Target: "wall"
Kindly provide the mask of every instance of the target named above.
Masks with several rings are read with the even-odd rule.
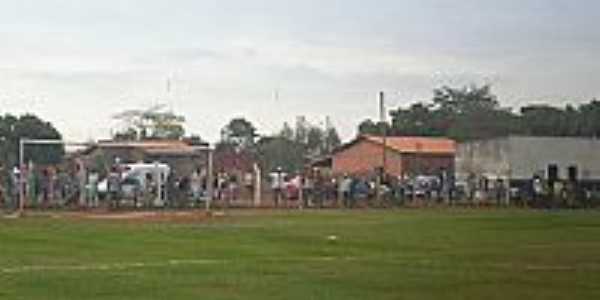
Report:
[[[535,173],[540,173],[545,177],[549,165],[554,164],[559,167],[559,175],[561,179],[567,179],[569,166],[577,166],[579,171],[579,178],[585,180],[600,180],[600,141],[596,139],[578,138],[536,137],[509,137],[496,139],[464,143],[458,146],[457,159],[457,177],[464,180],[470,171],[477,175],[485,176],[491,179],[508,176],[512,179],[519,180],[531,179]]]
[[[579,171],[579,178],[585,180],[596,180],[600,179],[600,140],[587,138],[566,138],[544,137],[510,137],[510,156],[512,176],[516,179],[526,179],[531,178],[534,172],[539,171],[546,175],[547,169],[550,164],[554,164],[558,166],[560,179],[567,179],[568,175],[568,168],[571,166],[577,166]]]
[[[442,154],[432,154],[426,153],[418,154],[402,154],[389,148],[386,153],[386,170],[388,174],[395,176],[401,176],[407,174],[438,174],[442,168],[452,172],[455,167],[455,159],[454,155]],[[351,174],[369,174],[374,172],[383,165],[383,151],[382,146],[368,141],[360,141],[350,147],[334,155],[333,160],[333,173],[338,175],[346,173]]]
[[[505,178],[509,176],[511,167],[509,159],[510,147],[508,139],[504,138],[487,140],[464,143],[458,145],[456,160],[456,174],[457,180],[465,180],[471,172],[478,177],[484,176],[490,179]]]
[[[367,141],[362,140],[348,148],[337,153],[333,157],[332,167],[334,175],[349,174],[370,174],[376,171],[377,168],[383,166],[383,146]],[[386,155],[386,169],[389,174],[397,176],[401,175],[402,173],[401,155],[397,152],[392,150],[387,150]]]
[[[455,159],[454,155],[430,154],[425,153],[421,154],[403,154],[402,161],[403,171],[408,175],[416,174],[427,175],[439,175],[440,170],[444,169],[448,172],[453,173],[455,169]]]

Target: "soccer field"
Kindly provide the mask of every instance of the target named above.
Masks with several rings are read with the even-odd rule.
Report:
[[[229,216],[208,220],[155,221],[123,220],[98,220],[64,217],[31,217],[23,219],[0,219],[0,299],[303,299],[600,299],[600,212],[552,212],[532,211],[424,210],[420,211],[364,211],[278,212],[234,211]]]

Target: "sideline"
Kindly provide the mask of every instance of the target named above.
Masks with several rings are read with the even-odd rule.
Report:
[[[182,259],[178,260],[170,260],[162,262],[142,262],[120,263],[95,264],[83,265],[50,265],[28,266],[0,268],[0,274],[18,274],[35,272],[54,271],[72,271],[76,272],[91,271],[102,271],[123,270],[149,268],[174,267],[179,266],[215,265],[217,265],[233,263],[240,260],[230,259]],[[319,257],[291,258],[278,259],[274,258],[268,258],[258,259],[258,261],[267,262],[321,262],[344,261],[355,261],[359,259],[352,257],[344,257],[323,256]]]
[[[47,265],[12,267],[0,268],[0,275],[13,275],[38,272],[55,271],[83,272],[88,271],[119,271],[140,269],[178,267],[179,266],[199,266],[231,264],[242,261],[239,259],[176,259],[160,262],[142,262],[95,264],[81,265]],[[558,265],[501,263],[494,262],[490,263],[479,264],[471,267],[517,272],[565,272],[588,271],[596,271],[600,270],[600,264],[596,263],[588,263],[584,265]],[[273,263],[296,263],[319,262],[325,263],[340,262],[352,262],[364,263],[369,261],[373,258],[366,257],[340,256],[315,256],[317,257],[261,258],[257,258],[256,262]],[[393,258],[377,260],[396,264],[398,267],[411,268],[422,270],[441,269],[452,268],[454,266],[427,259],[423,259],[415,261],[408,261],[407,259]]]

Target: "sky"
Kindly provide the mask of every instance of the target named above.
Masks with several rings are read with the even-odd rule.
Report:
[[[300,1],[234,0],[207,1],[201,0],[0,0],[0,113],[34,113],[51,122],[71,141],[107,138],[119,124],[112,117],[121,111],[162,104],[187,118],[186,130],[214,142],[218,139],[220,129],[232,118],[245,117],[254,123],[261,134],[270,134],[279,130],[284,122],[294,123],[297,116],[303,116],[316,125],[323,126],[328,115],[345,140],[353,137],[360,121],[378,116],[377,92],[385,90],[389,109],[431,99],[433,89],[445,85],[456,87],[472,84],[490,84],[504,106],[517,108],[527,103],[550,103],[556,105],[585,102],[600,97],[600,60],[597,55],[600,51],[600,2],[592,0],[451,1],[437,0],[304,0]]]

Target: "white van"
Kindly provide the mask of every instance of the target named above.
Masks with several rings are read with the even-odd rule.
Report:
[[[158,164],[139,163],[135,164],[129,164],[125,165],[125,169],[122,175],[122,180],[135,179],[140,183],[141,188],[146,188],[146,178],[148,174],[151,174],[153,179],[156,180],[157,174],[160,174],[162,183],[165,184],[169,175],[171,171],[170,166],[166,164]]]
[[[152,174],[152,178],[156,178],[157,174],[161,174],[163,186],[165,184],[167,179],[170,174],[171,170],[170,166],[166,164],[142,163],[137,163],[135,164],[127,164],[123,166],[124,170],[121,175],[122,191],[124,198],[134,198],[136,189],[138,191],[144,190],[146,186],[146,178],[148,174]],[[108,181],[106,178],[98,183],[98,192],[103,195],[108,192]]]

